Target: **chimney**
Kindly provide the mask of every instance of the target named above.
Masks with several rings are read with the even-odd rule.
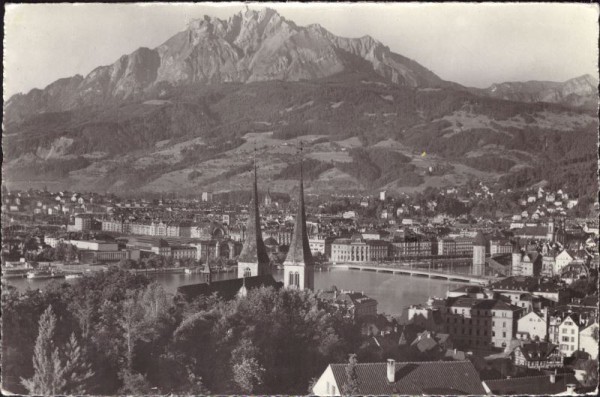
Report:
[[[567,384],[567,393],[572,394],[576,393],[575,392],[576,385],[574,384]]]
[[[395,360],[393,359],[388,359],[387,362],[387,376],[388,382],[393,383],[395,382]]]

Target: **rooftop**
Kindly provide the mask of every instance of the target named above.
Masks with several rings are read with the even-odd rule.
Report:
[[[395,382],[389,382],[387,378],[387,363],[360,363],[355,366],[359,382],[357,395],[420,395],[424,394],[451,395],[482,395],[486,393],[476,370],[471,361],[438,361],[434,362],[395,362]],[[347,383],[346,364],[330,364],[336,383],[340,386]]]

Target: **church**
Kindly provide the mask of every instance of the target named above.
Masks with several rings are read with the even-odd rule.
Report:
[[[266,247],[262,237],[259,207],[259,202],[256,163],[254,167],[254,177],[251,202],[249,208],[249,215],[246,228],[246,236],[241,253],[238,258],[237,278],[226,280],[213,281],[210,267],[205,274],[206,282],[198,284],[187,285],[179,287],[178,291],[186,300],[190,301],[199,296],[209,296],[215,293],[224,299],[232,299],[240,295],[244,296],[249,289],[265,286],[281,287],[297,289],[314,289],[314,264],[308,240],[304,202],[304,195],[302,165],[301,159],[300,168],[299,194],[298,209],[292,239],[288,253],[284,263],[284,283],[277,282],[271,273],[270,261]]]

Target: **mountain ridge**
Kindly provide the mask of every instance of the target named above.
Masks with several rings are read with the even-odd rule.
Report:
[[[263,9],[259,11],[247,10],[234,15],[226,21],[208,16],[190,21],[184,31],[177,33],[154,49],[141,47],[111,64],[97,67],[84,77],[79,75],[55,81],[42,90],[38,89],[11,97],[5,105],[5,118],[8,122],[21,121],[29,114],[68,110],[87,105],[100,105],[112,100],[137,98],[146,91],[160,85],[180,86],[194,83],[248,82],[274,80],[294,81],[317,79],[343,72],[369,69],[394,84],[412,87],[429,87],[456,86],[456,83],[446,82],[429,70],[416,62],[392,51],[369,35],[358,38],[343,38],[334,35],[318,24],[302,27],[282,17],[273,9]]]
[[[495,83],[484,89],[477,89],[471,88],[471,91],[480,95],[484,95],[495,98],[532,103],[536,102],[559,103],[575,107],[587,107],[591,109],[596,108],[598,104],[598,80],[589,74],[585,74],[567,80],[562,82],[533,80],[525,81],[515,81],[499,83]]]

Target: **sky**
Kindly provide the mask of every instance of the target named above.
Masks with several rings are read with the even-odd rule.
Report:
[[[585,74],[598,75],[598,6],[594,4],[515,3],[511,4],[423,3],[344,3],[332,4],[272,3],[267,5],[276,10],[284,17],[301,26],[318,23],[334,34],[345,37],[360,37],[368,34],[397,52],[418,62],[442,78],[468,86],[484,88],[499,82],[538,80],[562,81]],[[186,29],[187,21],[207,15],[225,19],[244,9],[244,3],[228,3],[174,4],[155,3],[120,4],[9,4],[5,9],[4,68],[3,84],[5,99],[18,92],[26,93],[33,88],[43,88],[57,79],[80,74],[84,76],[98,66],[112,64],[122,55],[130,53],[140,47],[156,47],[178,32]],[[266,5],[249,3],[250,9],[260,9]]]

